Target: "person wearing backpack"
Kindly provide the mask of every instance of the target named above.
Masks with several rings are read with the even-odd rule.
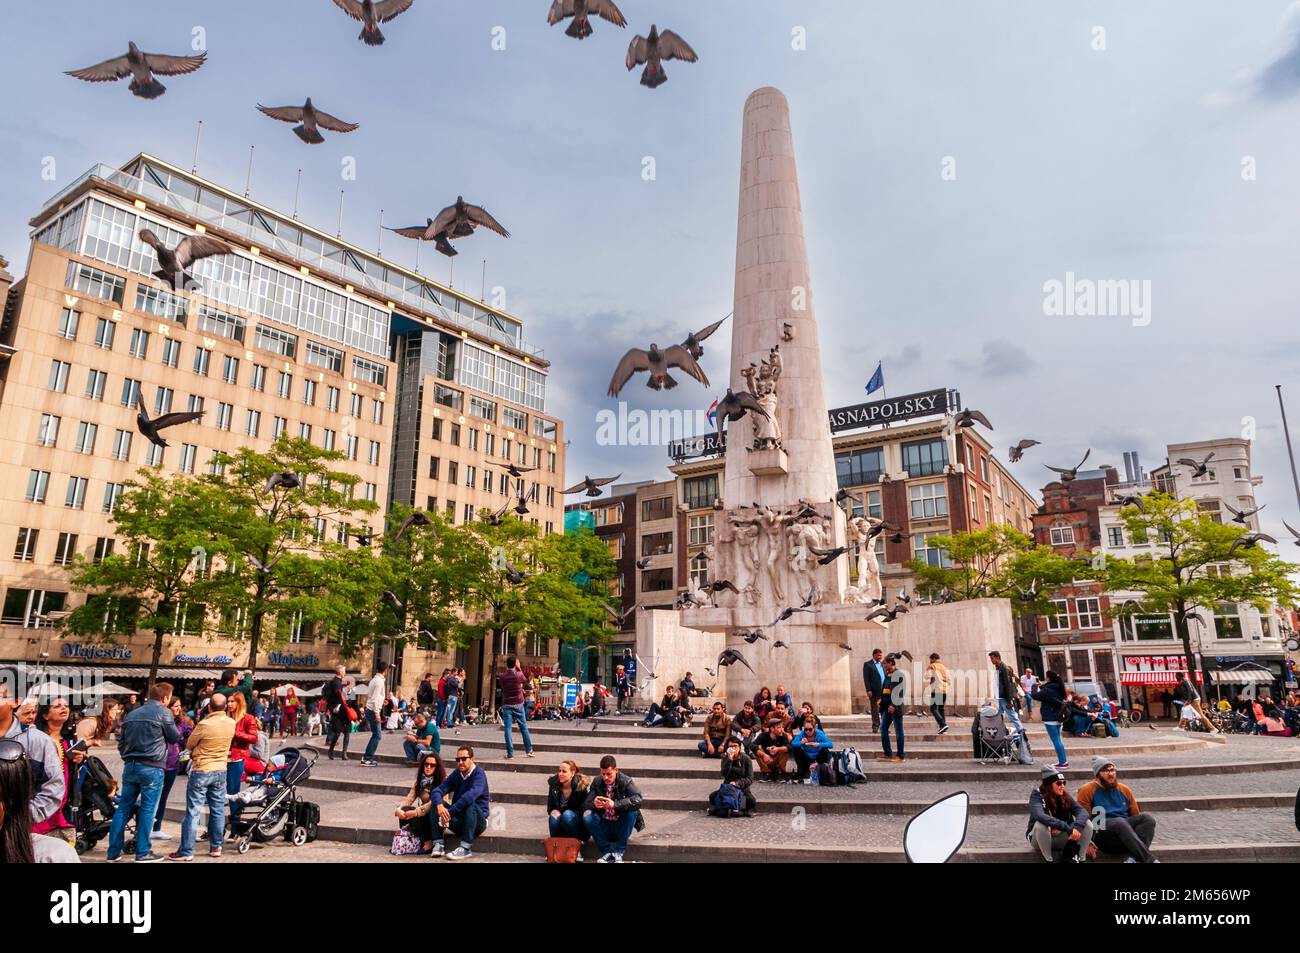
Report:
[[[750,789],[753,779],[753,769],[752,762],[738,739],[732,738],[727,741],[721,764],[722,784],[718,790],[709,795],[709,813],[718,817],[753,816],[756,806],[756,801]]]
[[[1033,694],[1033,698],[1040,702],[1041,719],[1056,752],[1057,762],[1054,766],[1058,771],[1069,767],[1066,751],[1061,738],[1062,722],[1067,701],[1067,693],[1060,674],[1050,668],[1045,674],[1046,679]]]

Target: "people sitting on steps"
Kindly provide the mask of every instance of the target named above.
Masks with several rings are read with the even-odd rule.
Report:
[[[720,816],[734,816],[735,805],[741,805],[738,810],[746,817],[752,817],[756,808],[756,800],[751,790],[754,775],[752,762],[739,739],[732,737],[726,741],[724,754],[721,760],[721,773],[722,783],[719,789],[709,794],[710,813]]]
[[[475,763],[473,747],[462,746],[456,751],[456,767],[433,791],[431,797],[436,806],[438,831],[431,852],[432,857],[445,857],[450,860],[459,860],[471,857],[473,841],[485,831],[490,814],[490,798],[486,773]],[[458,835],[461,844],[449,854],[445,848],[445,839],[448,833]],[[444,802],[445,796],[450,796],[450,805]]]
[[[1025,839],[1037,849],[1047,862],[1066,863],[1079,863],[1087,859],[1094,831],[1093,826],[1084,808],[1070,796],[1064,774],[1049,765],[1041,769],[1041,782],[1031,793],[1028,806],[1029,818]]]
[[[662,700],[659,704],[652,703],[641,724],[645,727],[658,726],[676,728],[683,726],[682,702],[675,686],[669,685],[666,689]]]
[[[446,779],[446,769],[439,755],[435,752],[426,750],[414,763],[416,770],[415,780],[405,796],[394,811],[401,828],[411,830],[420,840],[422,853],[432,853],[435,840],[433,820],[436,816],[433,793]]]
[[[1093,844],[1103,853],[1127,854],[1126,863],[1159,863],[1149,849],[1154,837],[1157,822],[1150,814],[1142,813],[1131,789],[1118,781],[1117,769],[1113,759],[1093,755],[1091,762],[1094,779],[1084,784],[1076,794],[1077,802],[1094,822]]]
[[[753,751],[764,779],[771,781],[786,781],[786,767],[791,754],[792,738],[788,729],[788,722],[774,717],[769,719],[764,729],[756,738]]]
[[[564,760],[558,767],[556,773],[548,779],[547,813],[550,836],[575,838],[585,843],[591,835],[584,821],[584,814],[590,779],[582,773],[574,760]],[[576,856],[581,859],[581,852]]]
[[[722,701],[714,701],[710,713],[704,723],[703,736],[697,747],[702,757],[722,757],[726,742],[731,736],[731,719],[727,716],[725,706]]]
[[[824,731],[818,726],[815,716],[809,715],[805,719],[802,727],[793,737],[790,744],[790,751],[798,767],[798,779],[809,783],[813,782],[812,769],[816,764],[819,769],[818,783],[820,783],[820,770],[831,763],[833,744]]]
[[[585,803],[584,821],[601,854],[599,863],[622,863],[632,832],[644,829],[644,818],[641,810],[642,796],[633,779],[620,771],[613,755],[606,755],[600,760],[600,777],[592,778]]]

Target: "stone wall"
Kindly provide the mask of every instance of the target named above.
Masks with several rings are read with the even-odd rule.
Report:
[[[706,632],[679,626],[679,613],[674,610],[642,610],[637,612],[637,652],[641,665],[638,675],[638,684],[646,682],[646,671],[654,671],[659,677],[637,693],[638,703],[644,705],[661,700],[667,685],[677,685],[688,670],[694,673],[694,681],[698,687],[714,686],[714,697],[726,697],[726,669],[718,670],[715,662],[724,645],[724,636],[720,633]],[[716,677],[707,674],[706,667],[719,672]]]

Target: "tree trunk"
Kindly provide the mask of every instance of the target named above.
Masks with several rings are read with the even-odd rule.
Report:
[[[165,629],[155,627],[154,632],[154,640],[150,668],[147,680],[146,691],[146,698],[156,682],[164,641]]]
[[[1176,616],[1178,620],[1178,632],[1183,648],[1189,679],[1196,690],[1202,702],[1207,701],[1206,686],[1197,680],[1198,668],[1195,657],[1190,644],[1190,627],[1185,605],[1179,604],[1179,610]]]
[[[255,674],[256,668],[256,659],[258,653],[263,613],[260,612],[254,615],[250,628],[250,644],[247,666],[250,674]]]

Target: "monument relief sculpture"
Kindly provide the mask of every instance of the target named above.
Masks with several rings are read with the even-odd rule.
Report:
[[[781,449],[782,431],[777,417],[778,399],[778,383],[783,367],[778,344],[771,349],[768,357],[757,366],[751,365],[742,371],[751,393],[765,412],[762,416],[756,414],[750,415],[754,433],[752,446],[754,450]]]

